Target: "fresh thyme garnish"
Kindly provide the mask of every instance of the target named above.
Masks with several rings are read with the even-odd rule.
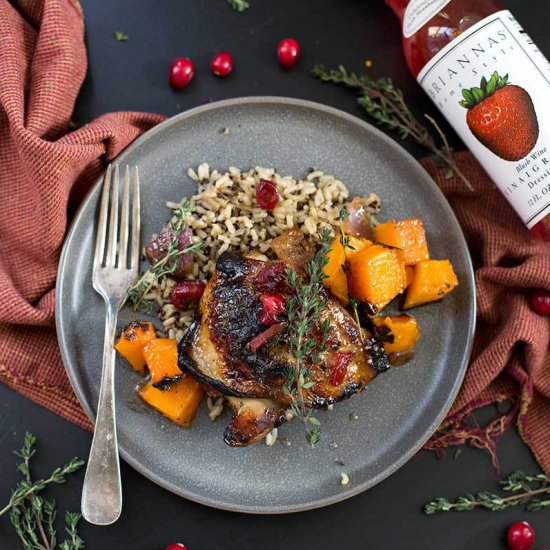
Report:
[[[365,74],[358,75],[352,72],[348,73],[344,66],[340,65],[337,69],[326,70],[323,65],[316,65],[313,70],[313,75],[323,81],[344,85],[359,91],[358,103],[378,124],[397,131],[403,139],[409,136],[432,153],[437,160],[442,162],[453,172],[448,174],[451,178],[454,173],[472,190],[472,185],[457,165],[452,155],[452,151],[443,132],[432,117],[425,115],[427,120],[431,123],[441,139],[442,145],[438,145],[426,126],[419,121],[406,104],[402,91],[394,86],[391,78],[384,78],[374,79]]]
[[[251,6],[247,0],[227,0],[229,4],[233,7],[233,9],[239,12],[243,12]]]
[[[115,31],[114,33],[114,37],[116,41],[121,42],[125,42],[129,41],[129,36],[123,32],[121,31]]]
[[[423,511],[427,514],[433,514],[438,512],[459,511],[469,511],[475,508],[482,508],[493,511],[499,511],[512,506],[525,505],[527,511],[538,511],[550,507],[550,478],[543,474],[529,475],[517,470],[500,483],[504,492],[516,493],[510,496],[503,496],[485,491],[460,496],[454,501],[450,501],[445,498],[438,498],[426,504]],[[538,498],[543,495],[549,498]]]
[[[166,250],[166,254],[146,271],[140,275],[138,279],[127,291],[119,306],[120,308],[127,302],[132,302],[134,310],[138,310],[146,313],[150,312],[155,302],[145,298],[152,288],[158,286],[162,278],[172,274],[177,270],[178,262],[179,257],[183,254],[189,254],[199,251],[202,247],[203,243],[200,241],[193,243],[181,250],[180,245],[179,236],[187,228],[186,217],[191,211],[192,207],[190,201],[184,201],[173,213],[173,218],[169,226],[171,228],[173,237]]]
[[[9,501],[0,511],[0,516],[10,511],[10,519],[22,543],[25,550],[78,550],[84,548],[84,541],[78,536],[77,527],[81,514],[67,512],[65,519],[65,529],[70,538],[57,544],[57,536],[54,523],[57,515],[55,501],[49,501],[42,498],[39,494],[50,484],[62,484],[66,482],[66,476],[77,471],[84,465],[84,461],[73,457],[67,464],[54,470],[47,479],[32,480],[30,469],[30,462],[36,452],[36,436],[26,432],[22,449],[14,453],[23,460],[16,466],[23,478],[13,490]]]
[[[330,249],[332,234],[330,229],[324,228],[320,236],[320,247],[307,265],[308,276],[306,280],[293,269],[287,269],[286,278],[289,285],[293,290],[293,295],[287,300],[288,331],[291,336],[289,349],[294,359],[294,364],[287,374],[287,379],[283,388],[285,393],[291,400],[291,408],[294,415],[304,423],[306,431],[306,438],[313,447],[320,441],[320,422],[314,415],[314,410],[307,406],[304,391],[313,387],[315,383],[310,378],[310,372],[308,366],[318,361],[320,355],[325,349],[326,340],[330,326],[330,322],[327,318],[320,323],[320,317],[327,303],[323,293],[323,281],[326,277],[322,270],[327,263],[327,255]],[[320,338],[315,332],[320,329]]]
[[[350,245],[350,237],[344,233],[344,229],[343,222],[350,216],[349,212],[345,206],[340,209],[338,220],[339,220],[340,236],[340,241],[344,249],[348,248],[352,250],[356,250],[354,246]]]

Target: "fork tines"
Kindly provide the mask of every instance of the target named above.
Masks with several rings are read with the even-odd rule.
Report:
[[[132,203],[132,226],[130,247],[129,266],[128,262],[128,254],[130,201],[131,171],[128,165],[125,169],[122,183],[121,204],[119,213],[119,165],[109,165],[104,176],[94,258],[94,269],[104,267],[109,268],[137,270],[139,260],[140,208],[139,174],[137,165],[133,168]]]

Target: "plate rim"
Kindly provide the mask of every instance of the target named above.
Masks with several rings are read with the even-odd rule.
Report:
[[[316,509],[346,500],[371,488],[393,474],[405,464],[419,451],[441,423],[454,402],[461,387],[470,358],[473,345],[477,307],[474,272],[470,252],[461,227],[447,199],[434,180],[416,159],[395,140],[374,126],[356,116],[336,108],[313,101],[283,96],[244,96],[212,102],[195,107],[168,118],[141,135],[122,151],[111,162],[131,152],[152,136],[189,118],[216,110],[249,104],[282,105],[305,108],[333,116],[360,127],[409,160],[419,176],[425,179],[439,197],[452,223],[458,231],[459,240],[466,256],[466,276],[470,284],[470,303],[466,344],[458,374],[444,405],[417,442],[375,478],[357,485],[353,485],[339,493],[307,503],[258,507],[253,505],[231,505],[192,493],[163,478],[143,465],[119,444],[119,453],[126,463],[155,484],[179,496],[206,506],[228,511],[263,515],[293,513]],[[55,297],[55,314],[56,334],[64,367],[75,395],[91,422],[95,425],[95,416],[73,374],[78,369],[69,362],[67,341],[64,337],[62,304],[63,290],[63,274],[66,267],[69,245],[75,234],[76,228],[95,189],[101,184],[103,172],[97,181],[91,186],[78,209],[65,236],[56,276]]]

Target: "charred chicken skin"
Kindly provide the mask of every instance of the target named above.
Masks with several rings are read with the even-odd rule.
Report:
[[[283,390],[289,371],[294,367],[294,360],[289,350],[290,335],[286,327],[284,310],[276,319],[265,315],[266,296],[287,296],[292,292],[286,282],[286,263],[279,261],[260,261],[234,253],[224,253],[219,259],[214,273],[207,285],[200,302],[196,320],[180,344],[178,358],[180,369],[189,371],[201,382],[212,390],[225,395],[234,409],[233,417],[224,434],[225,442],[232,446],[245,446],[260,440],[285,419],[284,411],[289,407],[289,398]],[[377,373],[387,369],[387,358],[381,346],[360,331],[353,318],[334,296],[327,291],[327,304],[319,320],[329,319],[330,326],[325,349],[316,362],[308,365],[313,386],[305,391],[305,399],[308,407],[317,408],[324,407],[361,391],[373,380]]]

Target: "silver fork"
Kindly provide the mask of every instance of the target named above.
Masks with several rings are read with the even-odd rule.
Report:
[[[101,385],[94,433],[83,488],[81,505],[82,515],[88,522],[98,525],[107,525],[116,521],[120,515],[122,507],[122,494],[116,428],[114,384],[115,351],[113,347],[119,302],[130,285],[137,277],[139,264],[140,212],[139,177],[138,168],[134,169],[132,200],[132,223],[130,244],[130,170],[127,166],[123,177],[119,225],[119,168],[109,165],[104,176],[94,258],[92,280],[94,289],[104,298],[106,305],[106,318]]]

